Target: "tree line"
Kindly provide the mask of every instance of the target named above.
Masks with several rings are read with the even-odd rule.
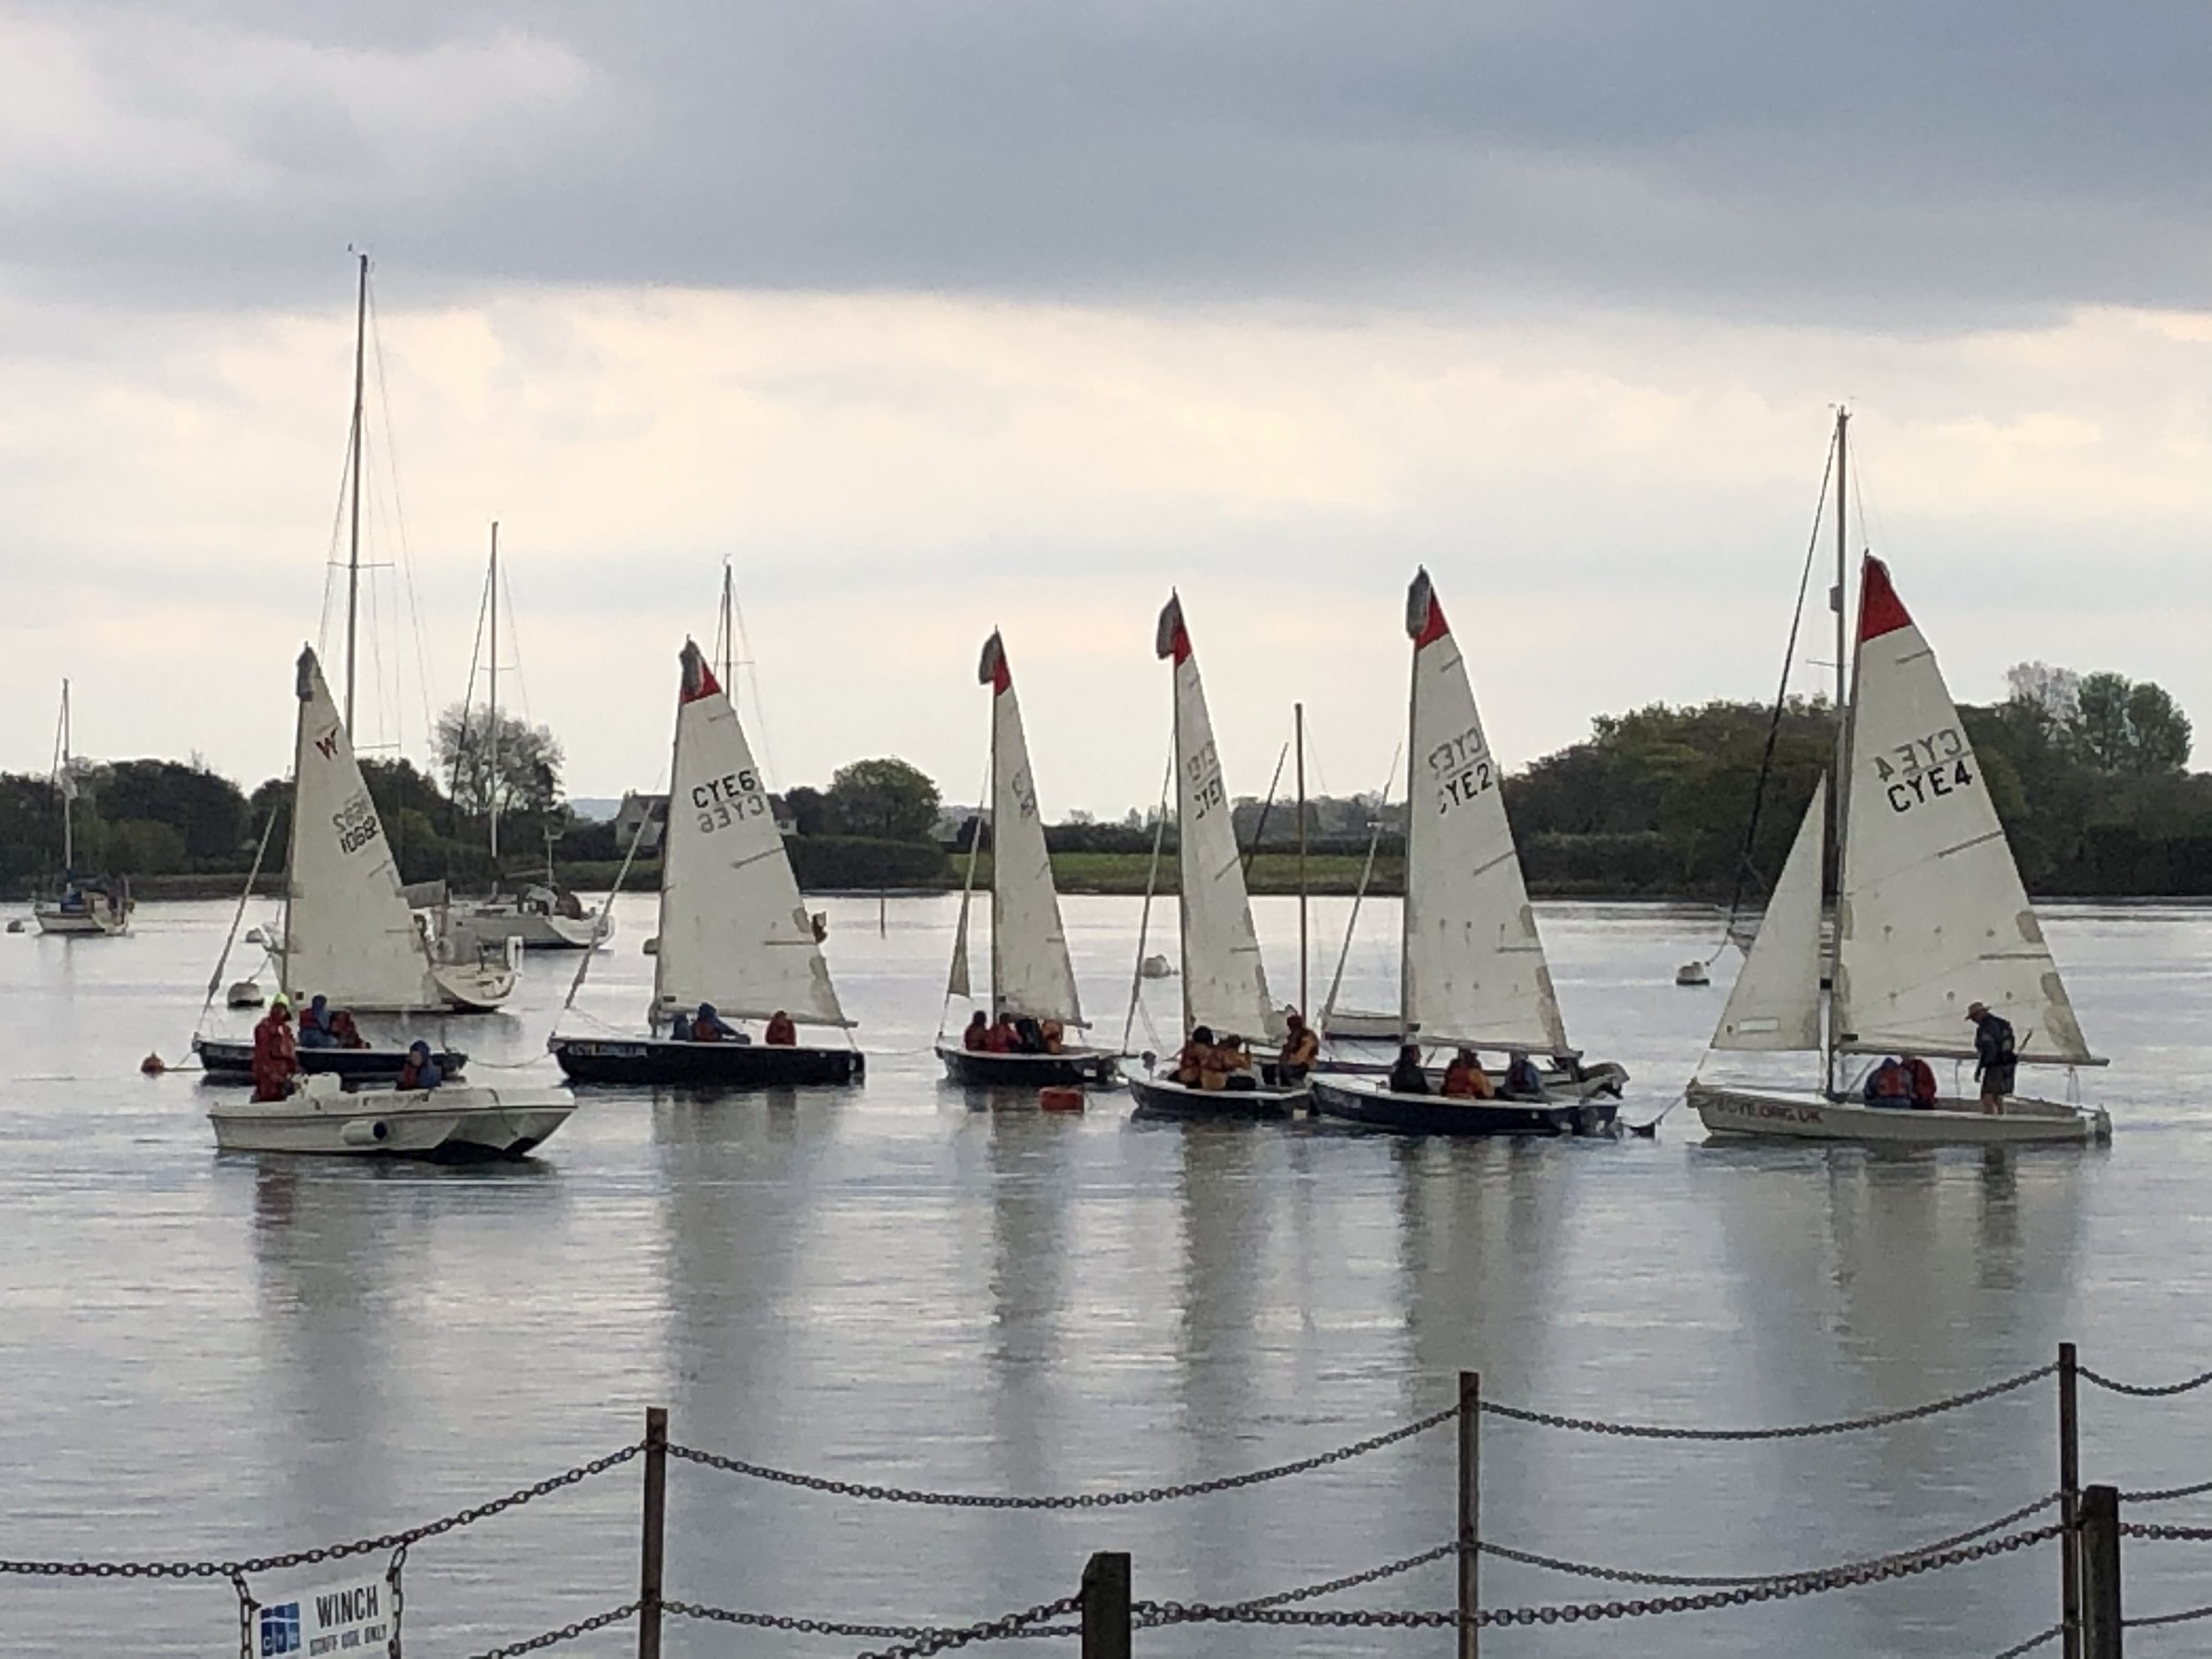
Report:
[[[1597,717],[1589,739],[1538,760],[1503,786],[1531,887],[1541,894],[1710,897],[1762,894],[1778,869],[1816,780],[1829,766],[1836,729],[1832,706],[1815,696],[1780,708],[1725,701]],[[2162,687],[2113,673],[2079,674],[2035,662],[2011,670],[2007,700],[1960,711],[2032,893],[2087,896],[2212,895],[2212,775],[2190,772],[2191,723]],[[613,824],[578,820],[562,795],[563,750],[549,731],[503,717],[495,751],[458,708],[439,720],[436,771],[372,755],[360,763],[405,879],[479,886],[555,864],[580,881],[603,885],[624,854]],[[196,762],[143,758],[73,769],[78,869],[136,876],[243,874],[265,831],[270,870],[280,869],[288,830],[289,784],[273,778],[249,793]],[[954,856],[990,846],[988,826],[972,811],[949,821],[935,781],[906,761],[875,757],[842,766],[825,787],[795,787],[782,797],[795,866],[809,887],[946,887],[961,879]],[[19,893],[54,877],[61,862],[61,793],[50,779],[0,773],[0,887]],[[1374,837],[1385,870],[1403,855],[1399,805],[1361,795],[1305,803],[1306,845],[1320,857],[1362,854]],[[1134,810],[1115,824],[1076,814],[1046,830],[1056,856],[1133,859],[1174,845],[1173,826]],[[1297,803],[1243,798],[1233,808],[1240,841],[1249,849],[1286,854],[1298,844]],[[499,809],[503,872],[494,867],[488,829],[494,803]]]

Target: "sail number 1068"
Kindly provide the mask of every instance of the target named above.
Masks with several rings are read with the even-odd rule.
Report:
[[[695,785],[691,793],[701,831],[709,833],[734,825],[742,819],[764,815],[769,810],[754,772],[742,770]]]
[[[1964,739],[1955,726],[1918,738],[1872,757],[1872,763],[1893,811],[1901,813],[1974,784],[1975,780]]]

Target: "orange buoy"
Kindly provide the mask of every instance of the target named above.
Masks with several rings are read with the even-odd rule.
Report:
[[[142,1074],[149,1076],[156,1076],[163,1074],[168,1069],[157,1053],[150,1053],[142,1061],[140,1068]]]
[[[1040,1109],[1049,1111],[1081,1111],[1085,1110],[1085,1095],[1081,1089],[1071,1087],[1048,1087],[1040,1089],[1038,1099]]]

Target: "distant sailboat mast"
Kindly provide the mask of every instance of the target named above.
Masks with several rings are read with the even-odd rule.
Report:
[[[1837,1022],[1838,1004],[1834,990],[1841,964],[1845,834],[1851,727],[1847,676],[1853,655],[1847,643],[1847,585],[1848,565],[1847,502],[1847,408],[1839,405],[1835,430],[1836,577],[1832,596],[1835,638],[1835,733],[1832,760],[1830,800],[1837,916],[1828,954],[1826,979],[1830,987],[1823,1064],[1824,1080],[1832,1091],[1835,1087],[1834,1067],[1842,1033]]]
[[[344,718],[349,734],[355,729],[356,657],[360,563],[361,474],[364,443],[365,320],[369,257],[359,252],[357,305],[357,334],[349,463],[350,482]]]
[[[488,713],[488,764],[487,779],[489,850],[495,883],[498,878],[499,841],[499,718],[497,697],[499,643],[498,635],[499,595],[498,549],[498,522],[493,520],[490,529],[489,574],[489,651]]]
[[[62,681],[62,693],[58,730],[58,761],[56,770],[57,788],[62,798],[64,826],[64,863],[65,875],[73,872],[73,802],[75,795],[74,780],[71,771],[70,681],[65,676]]]

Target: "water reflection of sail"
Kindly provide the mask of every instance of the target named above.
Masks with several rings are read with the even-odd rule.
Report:
[[[2076,1162],[2024,1151],[1835,1150],[1809,1156],[1744,1155],[1762,1166],[1754,1179],[1730,1179],[1729,1202],[1715,1206],[1727,1271],[1722,1283],[1744,1335],[1744,1356],[1716,1404],[1728,1420],[1780,1425],[1904,1410],[2048,1362],[2062,1335],[2078,1245],[2080,1169]],[[1872,1555],[1977,1522],[2049,1490],[2055,1472],[2039,1454],[2049,1436],[2050,1394],[2038,1386],[1985,1403],[1835,1439],[1770,1442],[1754,1448],[1724,1479],[1763,1514],[1737,1542],[1740,1552],[1785,1563]],[[2042,1592],[2043,1571],[2010,1561],[1988,1564],[1955,1584],[1914,1579],[1835,1613],[1839,1650],[1876,1651],[1910,1630],[1925,1651],[1974,1645],[2008,1608]]]
[[[987,1153],[991,1226],[989,1273],[991,1325],[986,1353],[995,1400],[990,1414],[995,1433],[996,1485],[1007,1491],[1044,1491],[1066,1479],[1051,1427],[1063,1379],[1062,1323],[1070,1294],[1068,1260],[1071,1251],[1064,1133],[1075,1125],[1042,1113],[1009,1110],[983,1112],[972,1120],[985,1132]]]

